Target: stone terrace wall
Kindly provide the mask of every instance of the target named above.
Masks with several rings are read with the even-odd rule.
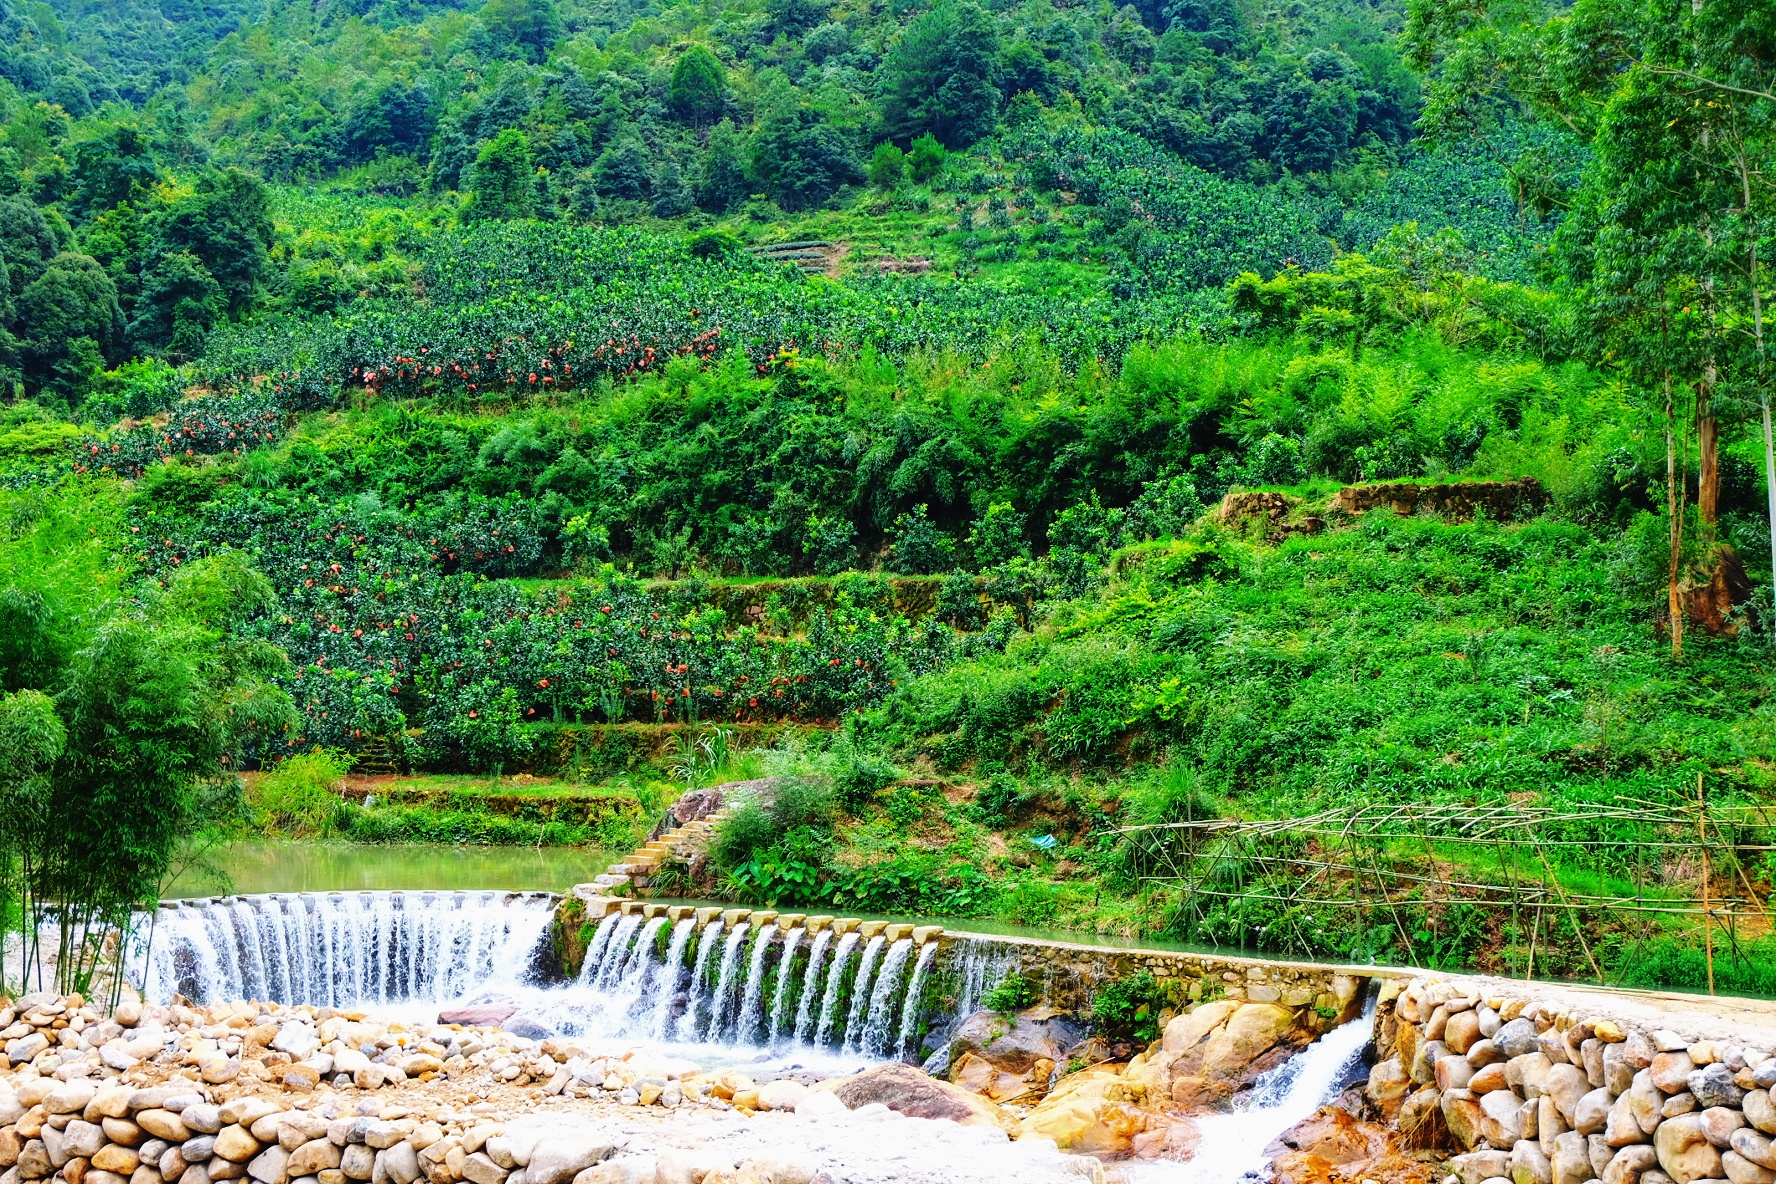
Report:
[[[1421,1146],[1460,1148],[1449,1167],[1463,1184],[1509,1181],[1522,1184],[1688,1184],[1699,1181],[1776,1184],[1776,1108],[1769,1091],[1776,1082],[1776,1032],[1757,1026],[1718,1023],[1711,1000],[1695,999],[1693,1010],[1651,1012],[1632,997],[1602,998],[1607,1015],[1592,1011],[1600,996],[1522,984],[1520,995],[1496,981],[1417,979],[1384,983],[1376,1016],[1377,1060],[1367,1086],[1368,1098],[1405,1137]]]
[[[1157,950],[1117,949],[1018,937],[945,933],[939,943],[970,943],[975,949],[1007,960],[1007,968],[1043,985],[1043,1003],[1062,1011],[1090,1012],[1092,995],[1099,986],[1148,970],[1160,984],[1174,987],[1179,1005],[1223,999],[1255,1003],[1278,1003],[1291,1008],[1314,1007],[1329,1024],[1356,1014],[1368,976],[1343,967]]]

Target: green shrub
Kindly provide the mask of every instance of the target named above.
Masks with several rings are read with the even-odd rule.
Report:
[[[1098,1031],[1113,1041],[1123,1040],[1146,1044],[1158,1036],[1160,1012],[1169,1004],[1166,992],[1146,969],[1133,975],[1104,984],[1094,994],[1092,1004],[1093,1021]]]
[[[255,827],[265,834],[307,838],[323,837],[333,834],[341,825],[344,801],[339,792],[340,781],[350,769],[350,758],[337,750],[320,749],[287,757],[258,779],[248,797]]]
[[[1018,1012],[1036,1005],[1041,1000],[1041,993],[1037,984],[1015,972],[1010,972],[981,995],[982,1008],[996,1012],[1009,1019]]]

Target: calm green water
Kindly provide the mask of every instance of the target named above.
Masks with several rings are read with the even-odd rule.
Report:
[[[614,853],[584,848],[475,846],[286,841],[282,842],[238,842],[211,853],[210,859],[232,882],[228,883],[195,868],[182,874],[165,894],[167,898],[211,895],[228,891],[247,893],[385,889],[480,889],[564,891],[574,884],[587,882],[616,860]]]

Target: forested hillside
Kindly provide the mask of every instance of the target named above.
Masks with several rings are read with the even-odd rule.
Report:
[[[770,766],[823,788],[718,843],[713,891],[784,902],[982,914],[1362,958],[1418,958],[1522,972],[1592,972],[1694,985],[1692,921],[1543,948],[1496,916],[1431,901],[1391,930],[1278,912],[1259,875],[1232,869],[1227,904],[1188,908],[1118,825],[1303,813],[1380,802],[1579,812],[1573,882],[1612,892],[1646,848],[1582,814],[1619,801],[1762,803],[1771,788],[1768,347],[1776,30],[1759,4],[1518,6],[1185,0],[1172,5],[554,2],[0,0],[0,681],[24,753],[0,778],[54,802],[166,788],[178,819],[145,842],[158,853],[238,810],[232,774],[305,753],[325,767],[612,775],[592,729],[675,727],[691,736],[675,784],[760,768],[717,725],[779,728]],[[1478,513],[1435,514],[1353,484],[1505,482]],[[1762,901],[1776,870],[1748,828],[1722,885]],[[1670,891],[1695,875],[1677,851],[1651,877]],[[1737,984],[1772,989],[1753,957]]]

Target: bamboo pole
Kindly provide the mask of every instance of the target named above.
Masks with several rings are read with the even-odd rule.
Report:
[[[1710,867],[1706,842],[1706,805],[1703,772],[1698,772],[1698,830],[1701,861],[1703,922],[1705,941],[1705,953],[1707,969],[1708,989],[1711,996],[1715,994],[1715,978],[1709,896]]]

